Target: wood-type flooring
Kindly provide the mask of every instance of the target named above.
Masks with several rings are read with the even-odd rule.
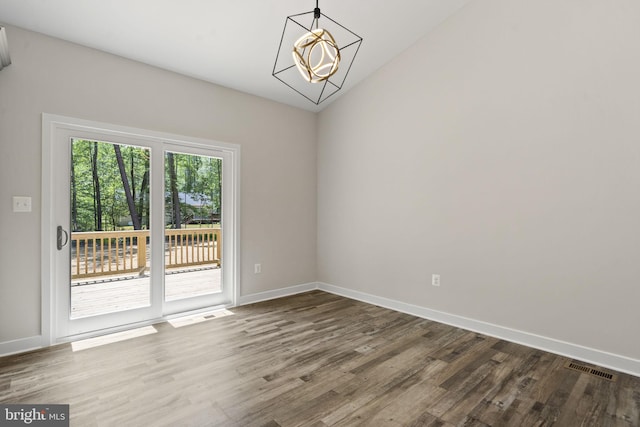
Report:
[[[71,426],[439,426],[640,426],[640,378],[618,373],[615,382],[566,368],[567,358],[319,291],[312,292],[232,309],[233,315],[206,318],[179,328],[167,323],[154,324],[157,333],[74,352],[70,343],[0,359],[0,403],[70,404]]]

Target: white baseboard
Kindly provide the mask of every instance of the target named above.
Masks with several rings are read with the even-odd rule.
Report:
[[[245,305],[293,295],[318,289],[318,283],[313,282],[311,283],[303,284],[259,293],[242,296],[238,298],[237,305]],[[25,352],[51,345],[44,340],[43,336],[39,335],[31,337],[4,342],[0,342],[0,357]],[[72,337],[68,337],[61,342],[65,342],[70,340],[95,336],[95,334],[85,334]],[[153,321],[143,322],[134,326],[138,326],[156,323],[163,319],[157,319]],[[118,328],[114,328],[113,331],[117,331],[133,327],[133,325],[127,325],[126,327]],[[103,335],[106,331],[100,331]],[[182,313],[181,316],[186,314]]]
[[[630,358],[587,347],[554,339],[493,324],[443,312],[433,310],[423,307],[336,286],[325,283],[318,283],[318,289],[331,293],[405,313],[468,330],[556,354],[640,377],[640,360]]]
[[[237,306],[250,304],[288,296],[306,292],[318,289],[318,283],[314,282],[282,288],[248,295],[240,296],[237,301]]]
[[[595,349],[489,323],[443,312],[378,296],[325,283],[313,282],[299,285],[242,296],[237,300],[237,305],[245,305],[293,295],[318,289],[341,296],[446,324],[545,351],[640,377],[640,360],[630,358]],[[5,342],[0,342],[0,356],[4,356],[40,348],[44,346],[42,335]]]
[[[38,349],[43,347],[43,337],[40,335],[9,341],[4,342],[0,342],[0,356],[8,356],[8,355],[26,352],[32,350]]]

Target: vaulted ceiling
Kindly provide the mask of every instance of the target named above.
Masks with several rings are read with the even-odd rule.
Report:
[[[272,76],[275,58],[287,16],[310,11],[316,6],[313,0],[19,0],[0,0],[0,23],[17,26],[241,91],[312,111],[319,111],[418,40],[471,0],[371,0],[367,1],[345,0],[320,0],[319,5],[323,13],[361,36],[364,40],[342,90],[318,106],[299,95]]]

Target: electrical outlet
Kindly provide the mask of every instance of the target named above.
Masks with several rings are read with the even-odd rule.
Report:
[[[260,274],[261,272],[261,264],[255,264],[254,267],[254,274]]]
[[[13,212],[31,212],[32,209],[31,204],[32,201],[31,197],[25,196],[13,196],[12,200],[13,204]]]
[[[432,274],[432,286],[440,286],[440,275],[438,274]]]

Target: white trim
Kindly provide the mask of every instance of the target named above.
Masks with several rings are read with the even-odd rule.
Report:
[[[318,283],[314,282],[303,284],[267,291],[254,294],[245,295],[238,298],[237,306],[246,305],[269,300],[285,297],[318,289]]]
[[[231,175],[226,186],[229,192],[225,201],[226,206],[230,206],[233,215],[228,215],[224,225],[226,243],[224,247],[226,261],[225,270],[225,283],[230,283],[232,287],[225,302],[235,306],[239,290],[241,253],[240,242],[240,160],[241,149],[240,145],[212,140],[172,134],[43,113],[42,118],[42,181],[41,254],[42,258],[41,279],[41,328],[43,345],[50,345],[61,339],[74,339],[68,334],[61,334],[56,315],[57,299],[55,285],[58,272],[56,270],[56,253],[52,238],[56,225],[53,181],[50,177],[55,169],[52,139],[62,135],[80,131],[115,140],[140,141],[141,145],[151,147],[182,147],[189,151],[195,150],[216,151],[226,159],[225,167]],[[153,319],[162,313],[159,312],[147,317]]]
[[[49,343],[45,336],[40,335],[27,338],[4,342],[0,342],[0,357],[26,352],[64,343],[101,336],[103,335],[125,331],[141,327],[153,325],[164,322],[177,318],[192,316],[204,313],[230,308],[232,305],[216,305],[176,314],[170,314],[157,319],[153,319],[96,331],[64,337],[56,342]]]
[[[375,305],[468,330],[567,357],[579,360],[632,375],[640,377],[640,360],[635,359],[546,337],[493,324],[398,301],[324,283],[318,283],[318,289],[331,293]]]
[[[619,355],[518,330],[435,310],[382,297],[321,282],[312,282],[304,284],[241,296],[236,299],[236,306],[246,305],[316,290],[320,290],[352,299],[375,305],[468,330],[567,357],[583,361],[621,372],[640,377],[640,360]],[[39,336],[7,342],[0,343],[0,356],[27,351],[49,345],[45,336]]]
[[[101,330],[92,332],[65,337],[55,342],[43,336],[39,336],[12,341],[0,343],[0,357],[12,354],[24,352],[57,344],[118,332],[134,328],[152,325],[173,319],[238,306],[251,304],[294,295],[318,289],[318,283],[313,282],[242,296],[236,298],[237,303],[232,305],[212,306],[182,313],[170,314],[159,318]]]
[[[41,189],[41,242],[40,246],[41,252],[41,323],[42,345],[47,346],[54,343],[55,320],[52,305],[54,301],[52,290],[55,275],[54,250],[51,239],[52,231],[55,227],[53,223],[53,182],[50,178],[53,170],[52,144],[50,143],[53,133],[53,122],[46,122],[46,115],[43,115],[42,126],[42,138]]]
[[[137,322],[117,326],[78,334],[61,337],[57,339],[54,345],[72,342],[97,337],[114,333],[122,332],[142,327],[153,325],[159,323],[161,323],[166,320],[162,318],[156,318],[158,319],[153,319]]]
[[[232,249],[232,263],[227,262],[226,274],[231,274],[230,281],[235,284],[232,293],[232,298],[231,305],[237,305],[240,297],[241,279],[241,232],[241,197],[240,190],[242,186],[241,179],[241,150],[239,145],[235,145],[236,149],[231,152],[232,159],[231,164],[233,168],[232,173],[232,179],[235,184],[231,191],[231,197],[234,204],[234,208],[232,214],[232,237],[235,243]]]
[[[113,327],[100,330],[63,337],[56,342],[61,343],[72,342],[80,340],[92,338],[114,333],[122,332],[134,329],[153,325],[169,321],[177,318],[193,316],[204,313],[226,309],[232,306],[224,303],[224,305],[216,305],[204,307],[195,310],[191,310],[178,313],[168,314],[158,318]]]
[[[100,132],[109,135],[123,135],[129,138],[138,138],[144,141],[160,141],[176,145],[181,145],[187,147],[199,146],[206,149],[216,148],[221,151],[228,151],[233,152],[240,150],[240,145],[221,141],[174,134],[113,124],[46,113],[43,113],[43,122],[54,124],[63,129],[83,129],[93,132]],[[215,148],[210,144],[215,144]]]
[[[105,335],[166,322],[173,319],[201,314],[230,308],[232,306],[227,304],[206,307],[181,313],[171,314],[158,318],[133,323],[75,335],[63,337],[55,342],[49,343],[47,339],[42,335],[5,342],[0,342],[0,357],[8,356],[12,354],[23,353],[29,351],[74,341],[102,336]]]
[[[21,353],[41,348],[46,345],[42,335],[34,336],[10,341],[2,342],[0,344],[0,357],[2,357],[14,354]]]

